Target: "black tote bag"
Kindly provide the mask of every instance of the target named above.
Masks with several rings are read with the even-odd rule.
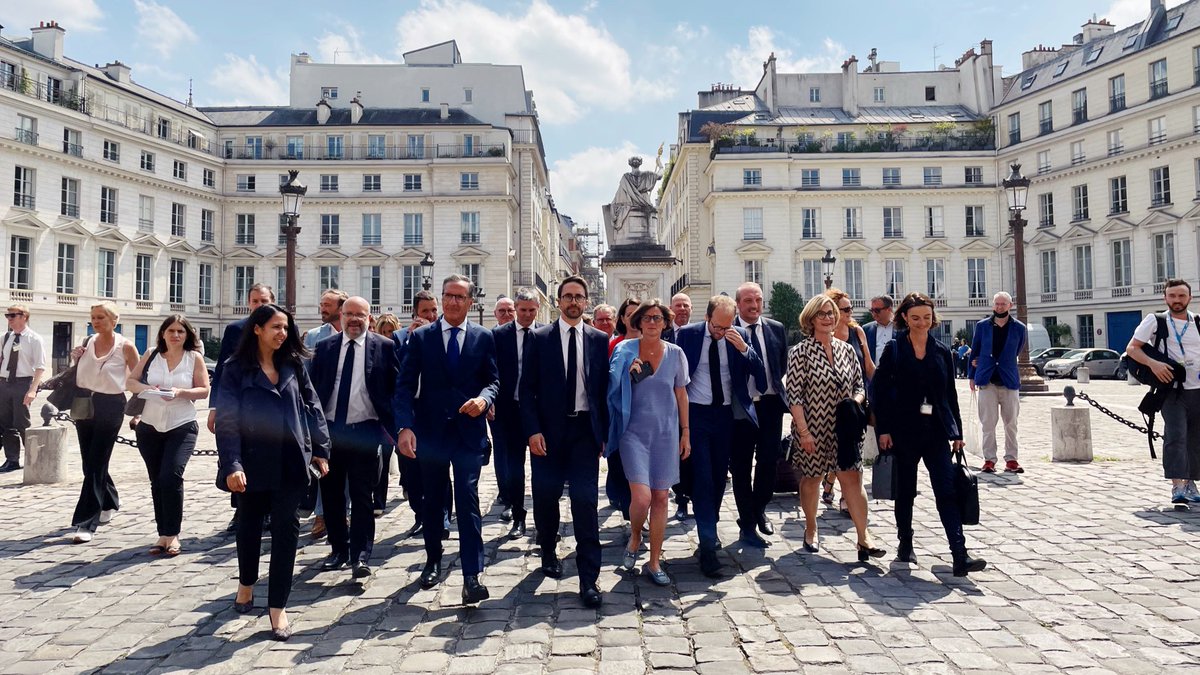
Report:
[[[954,458],[953,476],[955,491],[955,497],[960,513],[962,525],[978,525],[980,521],[980,506],[977,477],[965,463],[965,453],[961,451],[953,452]]]
[[[871,497],[877,500],[895,500],[895,457],[893,452],[881,452],[872,466]]]

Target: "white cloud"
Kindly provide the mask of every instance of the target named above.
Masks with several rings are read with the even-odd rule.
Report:
[[[85,32],[100,30],[104,16],[95,0],[40,0],[36,2],[9,0],[3,11],[5,33],[17,32],[22,33],[44,21],[55,20],[64,30]]]
[[[1114,0],[1106,12],[1101,14],[1099,18],[1104,18],[1115,25],[1118,30],[1146,19],[1149,14],[1149,3],[1145,0]],[[1169,8],[1181,4],[1182,0],[1166,0],[1165,5]]]
[[[224,63],[214,67],[207,81],[214,91],[212,95],[200,95],[205,105],[285,105],[289,103],[288,88],[288,74],[286,69],[272,70],[268,67],[259,63],[254,55],[247,57],[226,53]]]
[[[138,18],[137,31],[138,38],[165,59],[170,57],[173,50],[184,45],[197,42],[198,37],[188,24],[171,9],[149,0],[134,0],[134,5]]]
[[[673,86],[647,79],[658,72],[657,65],[652,58],[635,59],[603,28],[581,14],[563,14],[543,0],[533,0],[523,14],[502,14],[472,2],[451,2],[447,0],[424,0],[418,8],[401,17],[396,28],[400,52],[452,39],[457,41],[466,61],[523,65],[527,88],[532,89],[543,121],[552,125],[577,121],[592,108],[624,110],[641,101],[666,99],[674,93]]]
[[[623,141],[621,145],[614,147],[589,147],[566,158],[552,162],[550,181],[556,206],[560,212],[569,215],[579,223],[589,225],[602,224],[602,206],[611,202],[615,194],[621,175],[630,170],[627,161],[632,155],[641,155],[645,160],[644,168],[652,169],[654,152],[640,152],[631,141]]]
[[[356,28],[346,22],[339,22],[338,32],[326,31],[317,42],[317,61],[327,63],[388,63],[388,60],[371,52],[364,47],[361,36]]]
[[[686,41],[708,38],[709,30],[705,24],[695,28],[686,22],[681,22],[675,26],[674,31],[675,36],[680,39]]]
[[[777,73],[837,72],[848,55],[844,46],[827,37],[821,43],[821,50],[814,54],[798,56],[790,49],[779,46],[775,35],[771,28],[764,26],[754,26],[749,29],[747,44],[733,47],[726,54],[730,73],[733,83],[746,88],[755,86],[763,76],[763,64],[771,53],[775,53]]]

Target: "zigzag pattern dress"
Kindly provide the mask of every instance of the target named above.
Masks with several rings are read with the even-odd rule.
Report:
[[[789,402],[802,405],[808,429],[816,442],[816,452],[809,454],[804,452],[793,426],[789,460],[802,476],[812,478],[823,477],[828,471],[837,471],[837,439],[835,431],[835,413],[838,402],[864,392],[863,378],[857,355],[851,345],[839,339],[832,339],[834,360],[831,364],[821,343],[812,338],[806,338],[790,349],[788,356],[786,388]],[[861,448],[856,466],[847,468],[862,471]]]

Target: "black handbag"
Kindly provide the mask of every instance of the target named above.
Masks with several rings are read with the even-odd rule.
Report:
[[[78,394],[79,390],[77,383],[77,362],[66,368],[61,372],[41,383],[37,389],[42,390],[47,390],[51,392],[47,398],[48,402],[60,411],[69,410]],[[83,342],[83,347],[86,347],[92,336],[88,335]]]
[[[125,411],[126,416],[136,417],[142,415],[144,411],[146,400],[137,395],[133,395],[126,404]],[[158,355],[157,349],[150,351],[150,355],[143,368],[139,381],[142,384],[148,384],[148,371],[151,364]]]
[[[959,509],[962,525],[978,525],[980,521],[980,506],[977,477],[965,462],[965,452],[960,450],[952,452],[954,461],[953,474],[955,493],[955,499]]]
[[[871,495],[874,500],[895,500],[895,486],[896,478],[894,453],[890,452],[880,453],[872,467]]]
[[[1156,313],[1157,323],[1153,344],[1144,344],[1141,349],[1146,356],[1153,360],[1165,363],[1171,366],[1173,370],[1174,379],[1173,383],[1164,383],[1158,379],[1149,366],[1141,363],[1133,359],[1127,354],[1122,355],[1122,361],[1128,373],[1141,384],[1153,387],[1160,387],[1183,382],[1186,378],[1186,371],[1183,365],[1176,362],[1168,357],[1164,344],[1168,337],[1166,313]],[[1200,315],[1194,319],[1196,327],[1200,331]]]

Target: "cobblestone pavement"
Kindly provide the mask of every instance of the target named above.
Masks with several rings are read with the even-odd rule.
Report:
[[[723,561],[736,574],[712,584],[696,566],[694,521],[671,522],[664,554],[675,584],[667,589],[613,572],[621,554],[619,516],[604,508],[603,609],[585,610],[578,601],[570,529],[564,532],[567,577],[560,581],[542,578],[531,541],[498,543],[505,529],[494,506],[485,518],[488,564],[484,577],[493,598],[472,609],[458,605],[461,580],[453,539],[446,550],[451,573],[439,588],[423,592],[416,584],[424,558],[419,542],[402,538],[413,517],[394,489],[388,513],[379,521],[376,578],[364,590],[351,585],[347,573],[317,573],[328,547],[314,543],[302,548],[289,613],[298,632],[288,644],[271,642],[261,583],[257,611],[244,617],[231,611],[236,572],[233,540],[222,531],[230,515],[227,497],[212,487],[216,459],[196,456],[189,467],[182,556],[156,560],[145,553],[155,536],[147,480],[137,451],[119,445],[112,467],[124,507],[90,545],[69,544],[69,519],[80,483],[22,487],[19,473],[0,475],[0,671],[7,673],[88,672],[242,672],[250,670],[530,674],[534,673],[753,672],[1195,672],[1200,662],[1200,561],[1200,513],[1177,513],[1164,503],[1168,491],[1141,438],[1092,412],[1097,461],[1086,465],[1049,462],[1048,409],[1062,399],[1032,398],[1023,401],[1021,432],[1027,474],[980,477],[984,524],[967,529],[971,549],[989,560],[988,571],[955,580],[928,489],[917,499],[917,566],[894,563],[894,521],[887,502],[871,502],[873,530],[890,552],[878,565],[858,565],[849,521],[830,509],[821,517],[822,552],[804,554],[795,496],[779,495],[769,511],[778,533],[766,552],[738,547],[731,495],[722,512]],[[1108,381],[1085,386],[1087,392],[1118,409],[1131,410],[1142,389]],[[485,505],[496,496],[490,467],[481,486]],[[202,432],[202,447],[212,447],[212,437]]]

